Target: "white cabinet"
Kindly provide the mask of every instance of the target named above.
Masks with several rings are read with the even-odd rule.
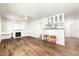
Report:
[[[45,28],[64,28],[64,15],[65,14],[62,13],[52,16],[49,17]]]
[[[56,37],[56,44],[65,45],[65,41],[64,34],[64,29],[45,29],[47,30],[43,30],[42,37],[43,39],[43,35],[47,34],[50,35],[55,35]]]

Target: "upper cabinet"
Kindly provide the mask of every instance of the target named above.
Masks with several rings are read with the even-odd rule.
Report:
[[[53,16],[48,17],[48,21],[45,28],[49,29],[52,28],[64,28],[64,15],[65,14],[61,13]]]

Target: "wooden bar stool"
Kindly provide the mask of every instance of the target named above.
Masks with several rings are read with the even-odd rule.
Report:
[[[54,35],[50,35],[50,40],[49,38],[50,42],[55,43],[56,43],[56,36]]]
[[[55,47],[51,44],[53,43],[54,44],[56,44],[56,36],[54,35],[50,35],[48,40],[46,41],[50,42],[48,44],[49,47]]]
[[[43,36],[43,40],[48,40],[49,39],[49,35],[44,34],[46,35]]]

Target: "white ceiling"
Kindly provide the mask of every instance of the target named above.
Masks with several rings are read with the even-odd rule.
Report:
[[[20,16],[24,16],[27,15],[31,17],[32,20],[33,18],[33,20],[42,18],[52,16],[59,13],[64,13],[65,15],[65,17],[69,17],[78,18],[79,14],[79,4],[75,3],[69,3],[71,4],[67,3],[0,3],[0,15],[4,17],[3,18],[8,14]]]

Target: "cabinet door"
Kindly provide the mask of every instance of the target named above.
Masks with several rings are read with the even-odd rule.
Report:
[[[65,41],[64,34],[64,30],[57,30],[55,31],[56,33],[57,39],[56,43],[61,45],[65,45]]]

